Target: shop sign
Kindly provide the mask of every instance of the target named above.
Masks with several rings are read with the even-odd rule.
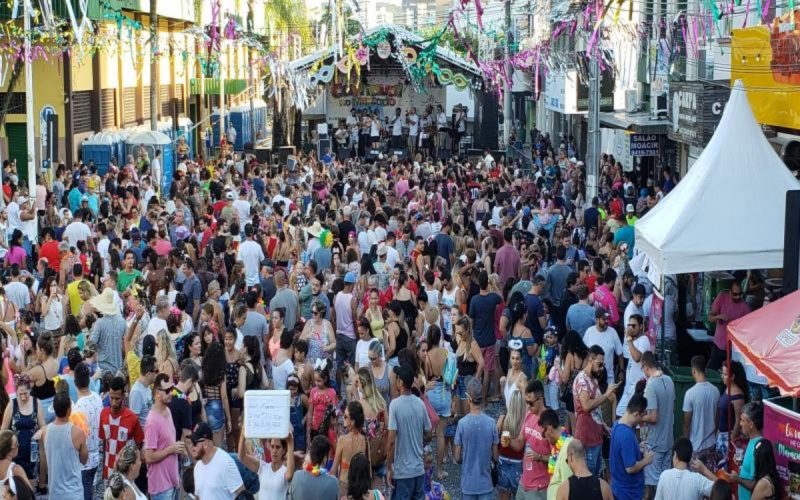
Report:
[[[659,347],[657,341],[659,337],[658,332],[660,332],[663,313],[664,298],[655,288],[654,291],[647,321],[647,327],[646,334],[654,351]]]
[[[634,157],[655,157],[659,156],[659,140],[658,135],[652,134],[631,134],[629,138],[630,140],[630,155]]]
[[[725,105],[729,97],[729,90],[726,82],[674,82],[671,89],[672,109],[671,117],[672,125],[667,137],[675,141],[700,147],[704,147],[708,143],[720,122]]]
[[[772,443],[779,476],[783,482],[784,489],[788,497],[795,498],[800,494],[800,415],[783,407],[776,403],[768,400],[764,406],[764,422],[763,437]]]
[[[569,70],[561,72],[553,71],[547,73],[545,81],[545,90],[544,95],[545,107],[549,110],[565,114],[579,114],[588,112],[589,98],[589,90],[588,83],[580,80],[576,70]],[[615,81],[612,71],[603,72],[601,86],[600,111],[614,111],[614,98],[613,96]]]

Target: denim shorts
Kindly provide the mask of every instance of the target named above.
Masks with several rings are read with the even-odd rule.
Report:
[[[205,406],[207,421],[213,432],[221,431],[225,425],[225,418],[221,400],[207,400]]]
[[[471,375],[464,376],[458,375],[457,378],[456,391],[456,395],[460,401],[466,401],[467,399],[466,389],[469,382],[475,376]]]
[[[498,479],[497,488],[514,493],[516,492],[522,473],[522,460],[513,460],[502,457],[499,457],[498,466],[497,464]]]
[[[451,399],[452,397],[450,392],[441,381],[437,381],[433,388],[427,390],[426,394],[431,405],[439,417],[449,417],[451,414]]]

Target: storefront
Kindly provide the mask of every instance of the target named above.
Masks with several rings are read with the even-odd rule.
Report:
[[[656,179],[660,168],[666,166],[674,167],[676,160],[676,144],[667,138],[669,124],[668,120],[661,119],[653,120],[649,113],[636,113],[616,112],[612,113],[600,113],[601,135],[601,152],[613,154],[615,159],[621,163],[625,172],[635,172],[635,177],[640,185],[647,185],[647,178]]]
[[[700,155],[718,126],[730,93],[727,81],[710,82],[704,81],[689,81],[685,82],[673,82],[670,89],[671,95],[671,126],[668,133],[668,138],[678,143],[677,160],[677,170],[682,177],[694,163]]]
[[[559,72],[555,71],[547,73],[545,81],[545,88],[543,96],[544,104],[538,116],[538,122],[542,124],[540,130],[551,133],[552,143],[557,144],[562,136],[572,136],[581,151],[585,151],[588,129],[584,116],[588,113],[589,97],[588,82],[581,81],[577,70],[573,69]],[[614,110],[614,92],[615,82],[613,72],[607,71],[602,75],[600,107],[601,112]]]

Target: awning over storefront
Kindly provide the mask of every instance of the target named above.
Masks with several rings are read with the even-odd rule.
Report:
[[[618,112],[600,112],[600,122],[601,126],[628,130],[635,133],[646,134],[667,134],[670,123],[669,119],[652,119],[649,112],[636,113]]]

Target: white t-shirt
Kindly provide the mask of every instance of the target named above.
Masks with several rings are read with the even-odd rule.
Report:
[[[272,374],[274,389],[279,390],[285,390],[287,382],[288,376],[295,371],[293,363],[290,359],[286,359],[281,365],[272,365]]]
[[[64,232],[64,236],[71,247],[77,248],[78,241],[87,241],[91,236],[91,231],[88,225],[81,221],[74,221],[67,226]]]
[[[418,136],[419,126],[419,118],[416,114],[412,114],[408,116],[409,122],[409,135],[414,136]]]
[[[151,163],[151,171],[155,186],[161,186],[161,182],[162,172],[160,160],[159,158],[154,158]]]
[[[392,135],[396,137],[402,135],[402,128],[403,122],[402,117],[395,117],[392,126]]]
[[[103,265],[104,273],[108,273],[110,270],[110,255],[109,253],[110,241],[107,236],[104,236],[103,239],[99,240],[97,244],[97,250],[103,261]]]
[[[205,464],[202,460],[197,462],[194,469],[195,495],[202,500],[229,500],[233,498],[236,491],[243,486],[243,481],[233,458],[221,449],[216,449],[214,455],[209,463]]]
[[[81,412],[87,417],[87,421],[89,428],[89,434],[87,437],[87,446],[89,453],[89,457],[87,463],[81,467],[83,471],[94,469],[100,465],[99,441],[99,431],[100,415],[103,409],[102,398],[96,393],[92,391],[89,395],[80,397],[73,407],[73,412]]]
[[[605,363],[605,367],[607,372],[609,384],[614,382],[614,358],[622,353],[622,346],[617,333],[614,328],[608,326],[604,332],[599,332],[595,326],[591,326],[586,331],[583,339],[586,346],[589,347],[596,345],[600,346],[604,351]]]
[[[244,229],[245,225],[250,222],[250,218],[251,204],[246,200],[238,199],[233,202],[233,206],[238,212],[240,228]]]
[[[356,346],[355,357],[355,361],[358,367],[365,367],[370,366],[369,353],[369,346],[373,339],[367,340],[367,341],[359,339]]]
[[[15,229],[20,229],[18,230],[23,231],[23,226],[20,215],[21,209],[19,205],[16,201],[13,201],[7,205],[8,226],[7,231],[9,239]]]
[[[636,385],[640,380],[646,378],[641,367],[641,362],[637,362],[632,359],[630,354],[630,350],[627,342],[623,342],[623,356],[628,360],[627,364],[624,390],[617,406],[616,412],[617,416],[622,416],[630,399],[634,395]],[[650,344],[649,338],[644,333],[633,341],[634,345],[640,353],[652,350]]]
[[[16,306],[17,310],[23,309],[31,303],[29,290],[26,285],[18,281],[13,281],[5,285],[6,297]],[[53,306],[58,308],[58,305]]]
[[[437,130],[439,130],[442,128],[447,126],[447,118],[446,114],[443,112],[437,115]]]
[[[655,500],[663,500],[677,498],[688,500],[699,500],[710,495],[713,486],[713,482],[697,472],[672,468],[662,472],[659,479],[655,497]]]
[[[280,467],[277,471],[273,471],[272,465],[260,460],[260,466],[258,471],[260,487],[258,497],[260,499],[283,499],[287,497],[289,484],[286,480],[286,474],[287,468],[285,464]]]
[[[623,317],[624,319],[624,325],[627,327],[630,317],[634,314],[638,314],[645,318],[644,312],[641,307],[637,307],[633,301],[631,300],[626,307]]]
[[[245,240],[240,246],[237,255],[237,260],[242,262],[244,266],[246,282],[247,286],[252,286],[258,283],[259,279],[259,269],[260,263],[264,258],[263,250],[259,244],[252,240]]]

